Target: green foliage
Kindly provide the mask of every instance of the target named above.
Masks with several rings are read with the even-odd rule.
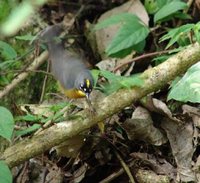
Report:
[[[1,41],[0,42],[0,53],[1,55],[0,56],[7,60],[9,60],[13,59],[17,57],[17,53],[16,52],[12,47],[12,46],[5,42]]]
[[[9,14],[11,9],[16,5],[16,1],[12,0],[1,0],[0,3],[0,22],[2,22],[6,17],[7,19],[7,17]]]
[[[24,123],[26,122],[27,124],[31,125],[31,126],[20,129],[15,131],[15,136],[19,136],[31,134],[31,133],[36,131],[37,129],[41,128],[41,125],[46,123],[48,121],[52,121],[55,123],[63,120],[63,112],[59,111],[62,109],[67,106],[71,107],[70,106],[71,104],[66,102],[63,102],[59,103],[49,107],[46,107],[46,109],[42,109],[40,110],[44,112],[41,112],[41,114],[35,115],[29,113],[25,115],[21,116],[19,116],[15,117],[15,122],[19,122]],[[52,112],[52,115],[50,115],[47,117],[46,115],[42,115],[46,113],[51,114]]]
[[[166,4],[169,3],[169,0],[145,0],[144,5],[146,9],[149,14],[154,14],[161,8]]]
[[[12,183],[12,175],[10,170],[7,165],[4,161],[0,161],[0,177],[1,183]]]
[[[154,17],[154,21],[155,23],[157,22],[161,22],[165,20],[166,18],[169,19],[173,18],[174,13],[176,13],[180,10],[186,9],[187,8],[187,4],[185,2],[177,1],[173,0],[175,1],[171,1],[170,3],[165,4],[162,8],[157,11]]]
[[[178,0],[145,0],[144,4],[146,9],[149,14],[155,14],[154,17],[154,23],[161,22],[168,20],[169,20],[175,17],[181,19],[187,19],[191,17],[183,12],[181,12],[179,11],[187,8],[187,4],[185,2]]]
[[[109,94],[110,94],[122,88],[130,88],[135,86],[140,87],[143,85],[143,80],[141,79],[139,74],[133,75],[128,77],[122,76],[118,76],[113,73],[112,73],[108,71],[101,70],[96,70],[95,73],[99,75],[97,76],[101,76],[107,79],[109,83],[110,84],[102,85],[100,86],[102,87],[98,89],[103,90],[104,93]]]
[[[145,39],[148,35],[149,34],[149,30],[147,26],[136,16],[132,14],[127,13],[123,13],[121,14],[115,15],[99,23],[95,26],[95,30],[98,30],[118,23],[122,24],[120,29],[116,34],[112,41],[108,46],[106,50],[107,55],[113,57],[123,57],[127,55],[133,51],[134,50],[138,51],[142,51],[145,45]]]
[[[25,122],[36,122],[43,119],[41,118],[43,117],[35,116],[37,115],[33,115],[29,113],[28,114],[21,116],[19,116],[15,117],[15,122],[22,122],[20,121]]]
[[[155,65],[158,65],[165,61],[173,55],[178,52],[184,49],[183,47],[178,47],[180,48],[176,48],[174,49],[169,51],[168,54],[166,54],[159,56],[156,57],[151,61],[155,62]]]
[[[196,25],[195,24],[193,28],[195,39],[196,37],[196,41],[200,43],[200,22],[199,21]]]
[[[38,7],[42,6],[47,0],[36,0],[33,2],[30,0],[24,0],[17,6],[15,6],[15,7],[9,15],[6,20],[1,26],[1,32],[5,35],[7,36],[12,35],[19,29],[30,16],[34,13],[37,8]]]
[[[28,33],[28,34],[20,36],[15,36],[16,39],[26,41],[31,41],[36,37],[34,36],[30,33]]]
[[[98,30],[115,24],[120,24],[121,27],[114,37],[110,44],[107,46],[106,51],[107,55],[113,57],[117,57],[121,58],[129,54],[134,50],[138,52],[142,52],[146,44],[145,40],[149,33],[149,28],[136,16],[132,14],[126,13],[120,13],[122,14],[114,15],[99,23],[95,26],[94,30]],[[154,23],[166,21],[175,17],[182,18],[189,18],[188,15],[179,11],[187,8],[187,4],[179,0],[145,0],[145,6],[150,14],[155,14],[154,19]],[[189,43],[189,39],[183,39],[179,37],[178,41],[181,46],[185,46]],[[199,32],[199,27],[197,27],[196,35],[198,35],[198,39],[200,39]],[[169,43],[168,48],[172,43],[177,41],[176,38]]]
[[[158,8],[157,1],[155,0],[145,0],[144,4],[145,8],[149,14],[153,14],[157,12]]]
[[[32,126],[25,128],[21,130],[17,130],[15,133],[16,136],[21,136],[25,135],[30,134],[33,132],[34,132],[40,128],[41,128],[41,125],[37,124],[33,124]]]
[[[9,110],[4,107],[1,107],[0,105],[0,136],[1,136],[9,140],[11,139],[14,127],[14,120],[12,115]]]
[[[192,42],[193,41],[198,41],[200,44],[200,22],[196,23],[198,24],[186,24],[181,26],[177,28],[172,29],[160,39],[160,42],[170,39],[169,43],[167,44],[166,49],[170,47],[171,46],[176,43],[180,46],[186,46],[191,43],[190,39],[193,38]],[[194,32],[194,37],[191,37],[191,33]]]
[[[185,75],[180,79],[177,83],[173,84],[168,96],[168,100],[173,99],[178,100],[176,101],[187,102],[200,103],[200,78],[200,62],[198,62],[198,63],[189,68]]]

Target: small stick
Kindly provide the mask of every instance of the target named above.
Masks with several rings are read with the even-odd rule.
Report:
[[[135,183],[135,181],[132,174],[131,173],[130,169],[129,168],[127,164],[126,166],[126,164],[122,158],[121,157],[119,153],[115,150],[114,151],[114,152],[116,156],[120,162],[124,170],[128,176],[130,180],[131,183]]]
[[[133,59],[127,62],[121,64],[113,69],[113,72],[115,72],[125,65],[132,64],[130,63],[135,62],[145,58],[152,57],[158,55],[159,55],[170,52],[170,51],[174,51],[172,50],[164,50],[162,51],[154,52],[146,54],[141,55],[137,57],[136,57]]]
[[[112,181],[124,173],[124,169],[122,168],[121,167],[118,171],[111,174],[107,177],[99,182],[100,183],[108,183]],[[134,165],[135,161],[133,161],[127,166],[132,167]]]
[[[48,75],[45,75],[44,82],[43,80],[42,93],[41,94],[39,103],[42,103],[44,96],[46,85],[48,77]],[[47,66],[47,72],[48,72],[50,68],[50,64],[48,61]]]

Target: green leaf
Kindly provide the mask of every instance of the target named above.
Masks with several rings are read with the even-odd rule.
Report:
[[[1,136],[9,140],[11,139],[13,130],[14,128],[14,120],[12,115],[9,110],[8,111],[5,107],[1,107],[0,105],[0,136]]]
[[[196,63],[196,64],[189,68],[185,75],[175,84],[172,87],[170,91],[168,96],[168,100],[173,99],[178,100],[176,101],[187,102],[200,103],[200,66],[200,62]]]
[[[16,136],[21,136],[29,134],[33,132],[34,132],[42,126],[38,124],[33,124],[33,125],[25,129],[21,130],[17,130],[15,133]]]
[[[130,88],[135,86],[140,87],[142,86],[144,81],[141,79],[139,74],[133,75],[128,77],[122,76],[118,76],[111,72],[102,70],[101,72],[100,70],[100,75],[106,78],[109,82],[109,84],[104,84],[106,85],[102,86],[101,90],[103,90],[106,94],[110,94],[122,88]]]
[[[195,37],[197,42],[200,43],[200,22],[196,24],[193,28]]]
[[[6,20],[1,26],[0,28],[2,33],[7,36],[8,36],[12,35],[18,31],[21,27],[36,10],[38,8],[44,4],[48,0],[38,0],[34,1],[34,4],[32,1],[24,0],[25,1],[21,1],[21,2],[19,5],[12,9],[12,10]],[[14,2],[16,1],[12,1],[12,3]]]
[[[187,19],[192,19],[192,17],[186,13],[182,12],[178,12],[174,14],[174,17],[180,19],[186,20]]]
[[[170,0],[156,0],[158,5],[158,7],[159,9],[163,7],[164,5],[169,3],[170,2],[172,1]]]
[[[5,61],[1,63],[0,64],[0,69],[4,70],[11,66],[13,64],[17,62],[14,60],[7,60],[9,61]]]
[[[0,161],[0,177],[1,183],[12,183],[12,175],[10,170],[6,163],[4,161]]]
[[[147,9],[148,14],[152,14],[156,13],[158,9],[158,5],[157,0],[145,0],[144,4],[146,11]]]
[[[10,13],[11,10],[15,7],[17,2],[16,1],[4,0],[2,1],[0,1],[0,23],[4,20],[6,19],[4,18],[8,18],[7,17]]]
[[[118,57],[123,57],[130,53],[135,49],[137,52],[137,50],[142,51],[145,45],[145,39],[148,35],[149,31],[148,27],[135,15],[127,13],[123,13],[121,14],[115,15],[99,23],[95,26],[94,30],[98,30],[109,26],[117,23],[121,23],[121,27],[114,37],[110,44],[108,46],[105,52],[109,55],[107,56]]]
[[[58,103],[50,107],[50,110],[53,112],[58,112],[62,109],[67,106],[70,106],[72,104],[69,102],[61,102],[59,103]]]
[[[180,10],[182,10],[186,8],[187,8],[187,4],[183,2],[175,1],[173,1],[169,3],[164,6],[156,13],[154,17],[154,21],[155,23],[162,20],[163,19],[175,13]]]
[[[17,53],[16,52],[8,43],[1,41],[0,42],[0,53],[5,59],[9,60],[13,59],[17,57]]]
[[[173,45],[173,44],[177,42],[181,39],[188,39],[188,34],[193,28],[195,24],[186,24],[184,25],[179,27],[171,30],[165,35],[160,39],[160,42],[164,41],[168,39],[170,39],[169,43],[167,44],[166,49]]]
[[[110,57],[122,58],[129,54],[133,52],[133,50],[139,53],[142,53],[146,44],[146,40],[144,40],[142,41],[137,44],[125,49],[121,50],[118,52],[111,54]]]
[[[32,33],[28,33],[28,34],[20,36],[15,36],[16,39],[21,40],[27,41],[31,41],[36,37],[30,34]]]
[[[95,69],[94,68],[91,72],[94,80],[94,86],[96,86],[98,79],[100,71]]]
[[[112,25],[120,23],[124,23],[133,22],[133,23],[135,22],[139,22],[140,20],[137,16],[129,13],[119,13],[121,14],[114,15],[102,21],[95,25],[94,29],[95,31],[101,29],[105,28]]]
[[[106,52],[109,56],[113,55],[122,50],[124,50],[130,48],[135,45],[136,45],[144,40],[148,36],[149,30],[145,25],[140,23],[141,22],[133,22],[135,23],[126,24],[123,26],[115,36],[109,46],[107,47]]]
[[[39,120],[40,118],[37,116],[31,114],[27,114],[23,116],[17,116],[15,119],[15,121],[20,121],[24,122],[27,121],[34,122]]]

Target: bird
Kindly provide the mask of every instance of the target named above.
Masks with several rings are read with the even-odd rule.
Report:
[[[51,71],[56,80],[58,80],[59,84],[62,88],[63,92],[68,98],[73,99],[81,98],[85,97],[87,102],[87,103],[91,104],[89,98],[94,86],[94,80],[90,70],[87,68],[83,60],[80,56],[76,54],[72,54],[69,50],[65,49],[64,46],[63,41],[57,37],[63,32],[63,28],[60,24],[56,24],[56,25],[49,26],[43,30],[40,36],[40,38],[47,46],[51,63]]]

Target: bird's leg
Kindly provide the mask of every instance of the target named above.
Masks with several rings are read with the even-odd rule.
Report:
[[[88,98],[86,98],[86,101],[88,105],[89,109],[92,114],[95,114],[96,112],[96,111],[92,104],[90,99]]]
[[[93,116],[95,116],[96,112],[96,111],[92,104],[90,99],[88,98],[86,98],[86,101],[89,107],[90,114]],[[97,124],[99,129],[102,135],[103,134],[105,133],[105,126],[103,122],[100,122]]]

